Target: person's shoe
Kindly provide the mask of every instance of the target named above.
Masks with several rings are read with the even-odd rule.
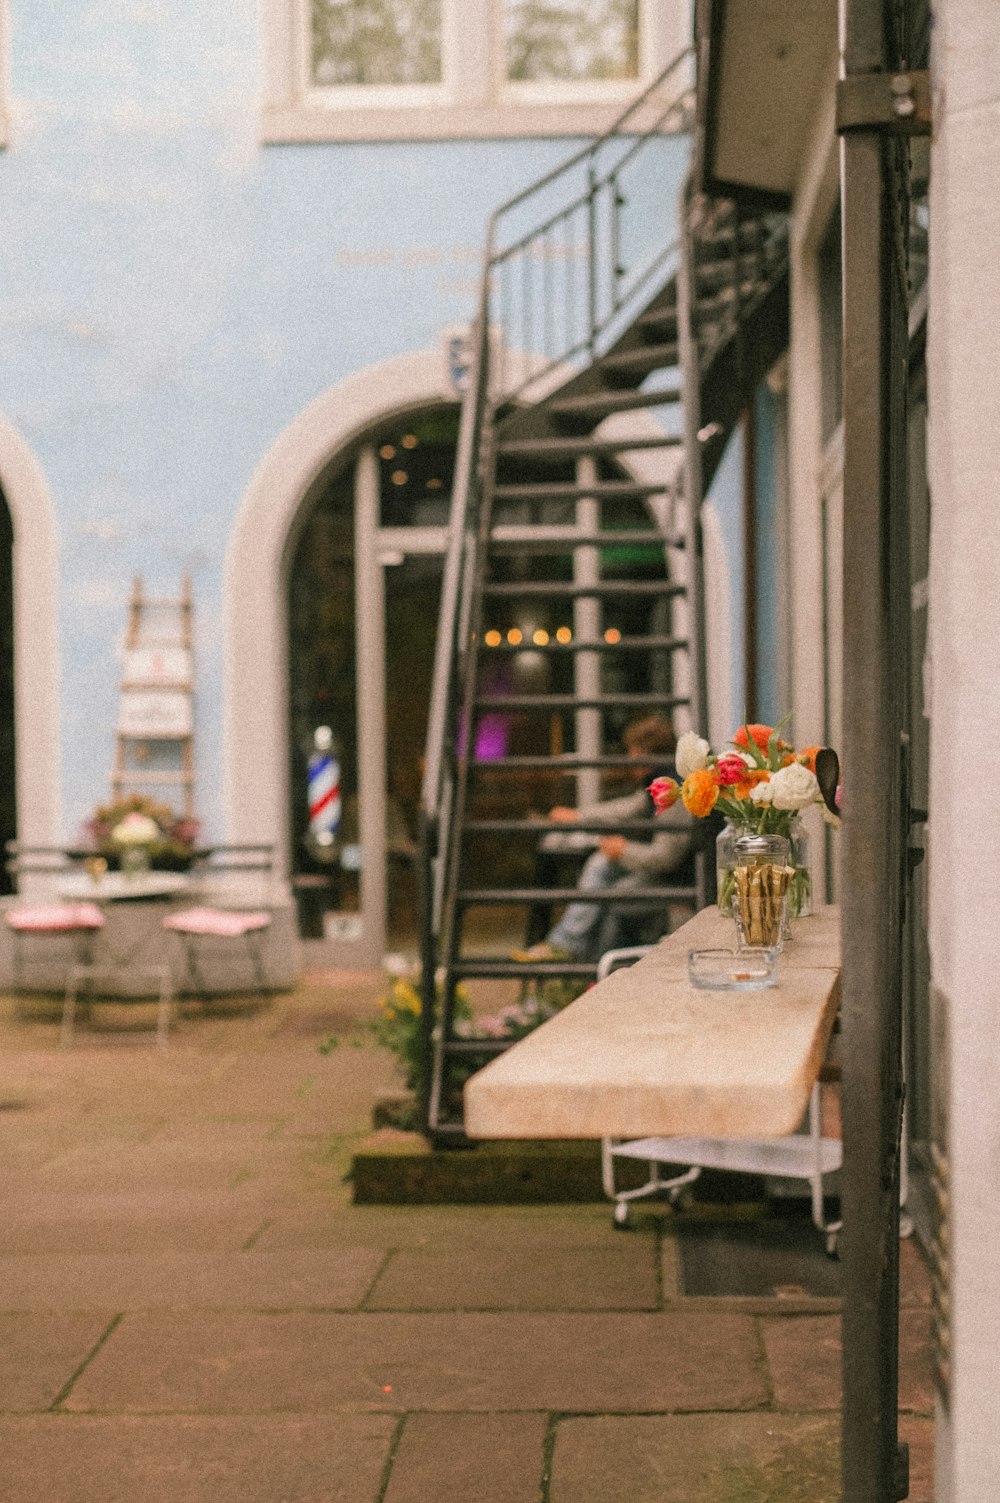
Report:
[[[538,961],[568,961],[573,958],[570,952],[555,946],[546,941],[542,941],[528,948],[511,952],[511,959],[518,963],[528,964]]]

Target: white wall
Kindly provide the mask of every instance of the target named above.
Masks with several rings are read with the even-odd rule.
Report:
[[[1000,1296],[996,1269],[1000,1232],[1000,992],[997,963],[997,914],[1000,889],[1000,820],[991,764],[1000,746],[1000,400],[997,395],[1000,361],[1000,211],[1000,7],[992,0],[938,0],[933,36],[934,138],[932,149],[928,378],[930,417],[929,456],[932,514],[930,596],[931,777],[929,843],[932,981],[948,1019],[953,1378],[950,1413],[939,1416],[937,1503],[975,1503],[996,1493],[1000,1474]]]

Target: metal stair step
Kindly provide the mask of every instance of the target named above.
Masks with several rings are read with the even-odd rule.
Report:
[[[648,836],[654,827],[650,819],[590,820],[569,821],[555,823],[543,818],[520,818],[500,819],[470,819],[462,825],[463,834],[506,833],[529,833],[539,838],[552,833],[560,834],[574,832],[601,834],[643,834]]]
[[[635,769],[636,758],[625,754],[606,753],[601,755],[589,756],[572,753],[563,753],[556,755],[516,755],[508,757],[477,759],[475,763],[475,771],[521,772],[530,770],[550,771],[572,775],[583,769]]]
[[[675,341],[641,346],[634,349],[606,355],[597,362],[603,374],[617,376],[644,376],[657,369],[675,367],[679,361],[679,344]]]
[[[515,644],[503,641],[495,646],[482,645],[481,650],[486,654],[498,654],[504,652],[518,652],[529,650],[547,655],[570,654],[584,652],[599,652],[610,654],[638,651],[677,651],[689,648],[688,638],[662,635],[626,638],[611,642],[602,637],[595,641],[575,641],[560,643],[556,641],[540,644],[534,642]]]
[[[484,597],[493,598],[551,597],[574,598],[602,597],[627,594],[634,596],[670,597],[685,594],[685,586],[680,582],[640,580],[603,580],[594,584],[579,584],[567,581],[531,581],[487,583],[483,588]]]
[[[683,443],[682,436],[665,434],[661,437],[622,438],[574,437],[552,437],[500,440],[497,445],[496,454],[501,457],[522,457],[542,460],[618,454],[664,448],[679,448]]]
[[[623,693],[618,694],[587,696],[548,694],[526,695],[492,695],[475,698],[475,707],[481,710],[519,710],[530,711],[547,710],[608,709],[625,708],[638,709],[647,708],[651,710],[671,708],[689,703],[688,697],[650,693]]]
[[[458,979],[520,979],[552,977],[559,978],[576,976],[586,980],[596,979],[597,965],[583,962],[561,961],[542,961],[520,962],[508,959],[464,957],[451,967],[451,973]]]
[[[596,420],[615,413],[678,404],[681,399],[681,391],[676,386],[652,391],[615,391],[607,390],[568,397],[551,399],[546,405],[548,411],[559,417],[577,419],[590,418]]]
[[[509,1048],[515,1040],[511,1039],[482,1038],[478,1039],[452,1037],[442,1043],[443,1052],[452,1055],[497,1055]]]
[[[637,326],[649,335],[664,334],[676,331],[679,317],[677,304],[669,304],[649,309],[637,319]]]
[[[503,483],[494,486],[495,501],[558,501],[584,498],[606,501],[643,499],[672,490],[672,480],[666,480],[660,483],[617,481],[595,481],[585,485],[572,482]]]
[[[536,527],[530,530],[526,527],[499,524],[493,527],[490,537],[490,553],[508,555],[541,554],[570,551],[577,547],[586,546],[610,549],[629,547],[684,548],[687,540],[681,535],[667,535],[653,529],[588,532],[569,526]]]
[[[578,887],[561,887],[472,889],[460,889],[455,896],[457,901],[462,907],[527,905],[574,902],[582,900],[603,905],[614,904],[624,907],[655,902],[687,901],[693,899],[696,890],[690,886],[653,886],[631,889],[625,894],[615,888],[599,889],[582,893]]]

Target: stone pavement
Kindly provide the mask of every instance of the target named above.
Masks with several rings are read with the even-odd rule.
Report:
[[[365,1033],[379,978],[333,972],[261,1007],[208,1015],[191,1008],[160,1052],[147,1034],[109,1034],[81,1028],[73,1051],[58,1052],[55,1021],[20,1017],[11,998],[0,1001],[0,1492],[3,1503],[484,1503],[828,1503],[838,1498],[839,1321],[830,1299],[688,1299],[678,1292],[677,1217],[654,1207],[637,1212],[632,1233],[614,1232],[608,1207],[353,1207],[347,1180],[352,1145],[369,1131],[373,1096],[396,1083],[392,1062]],[[902,1373],[903,1434],[912,1442],[912,1503],[930,1503],[932,1419],[926,1279],[913,1245],[905,1244]],[[340,1044],[323,1055],[316,1044],[333,1029]]]

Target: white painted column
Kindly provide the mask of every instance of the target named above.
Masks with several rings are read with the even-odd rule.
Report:
[[[932,56],[934,127],[931,164],[929,327],[928,338],[929,460],[932,518],[929,583],[930,819],[928,827],[931,961],[934,1008],[944,1020],[950,1228],[952,1376],[949,1407],[939,1406],[936,1446],[937,1503],[977,1503],[996,1489],[1000,1468],[1000,1285],[997,1274],[1000,1222],[1000,996],[996,941],[1000,867],[1000,817],[987,762],[1000,742],[1000,530],[997,495],[1000,460],[997,383],[1000,360],[1000,200],[996,169],[1000,156],[1000,7],[991,0],[941,0],[935,7]]]

